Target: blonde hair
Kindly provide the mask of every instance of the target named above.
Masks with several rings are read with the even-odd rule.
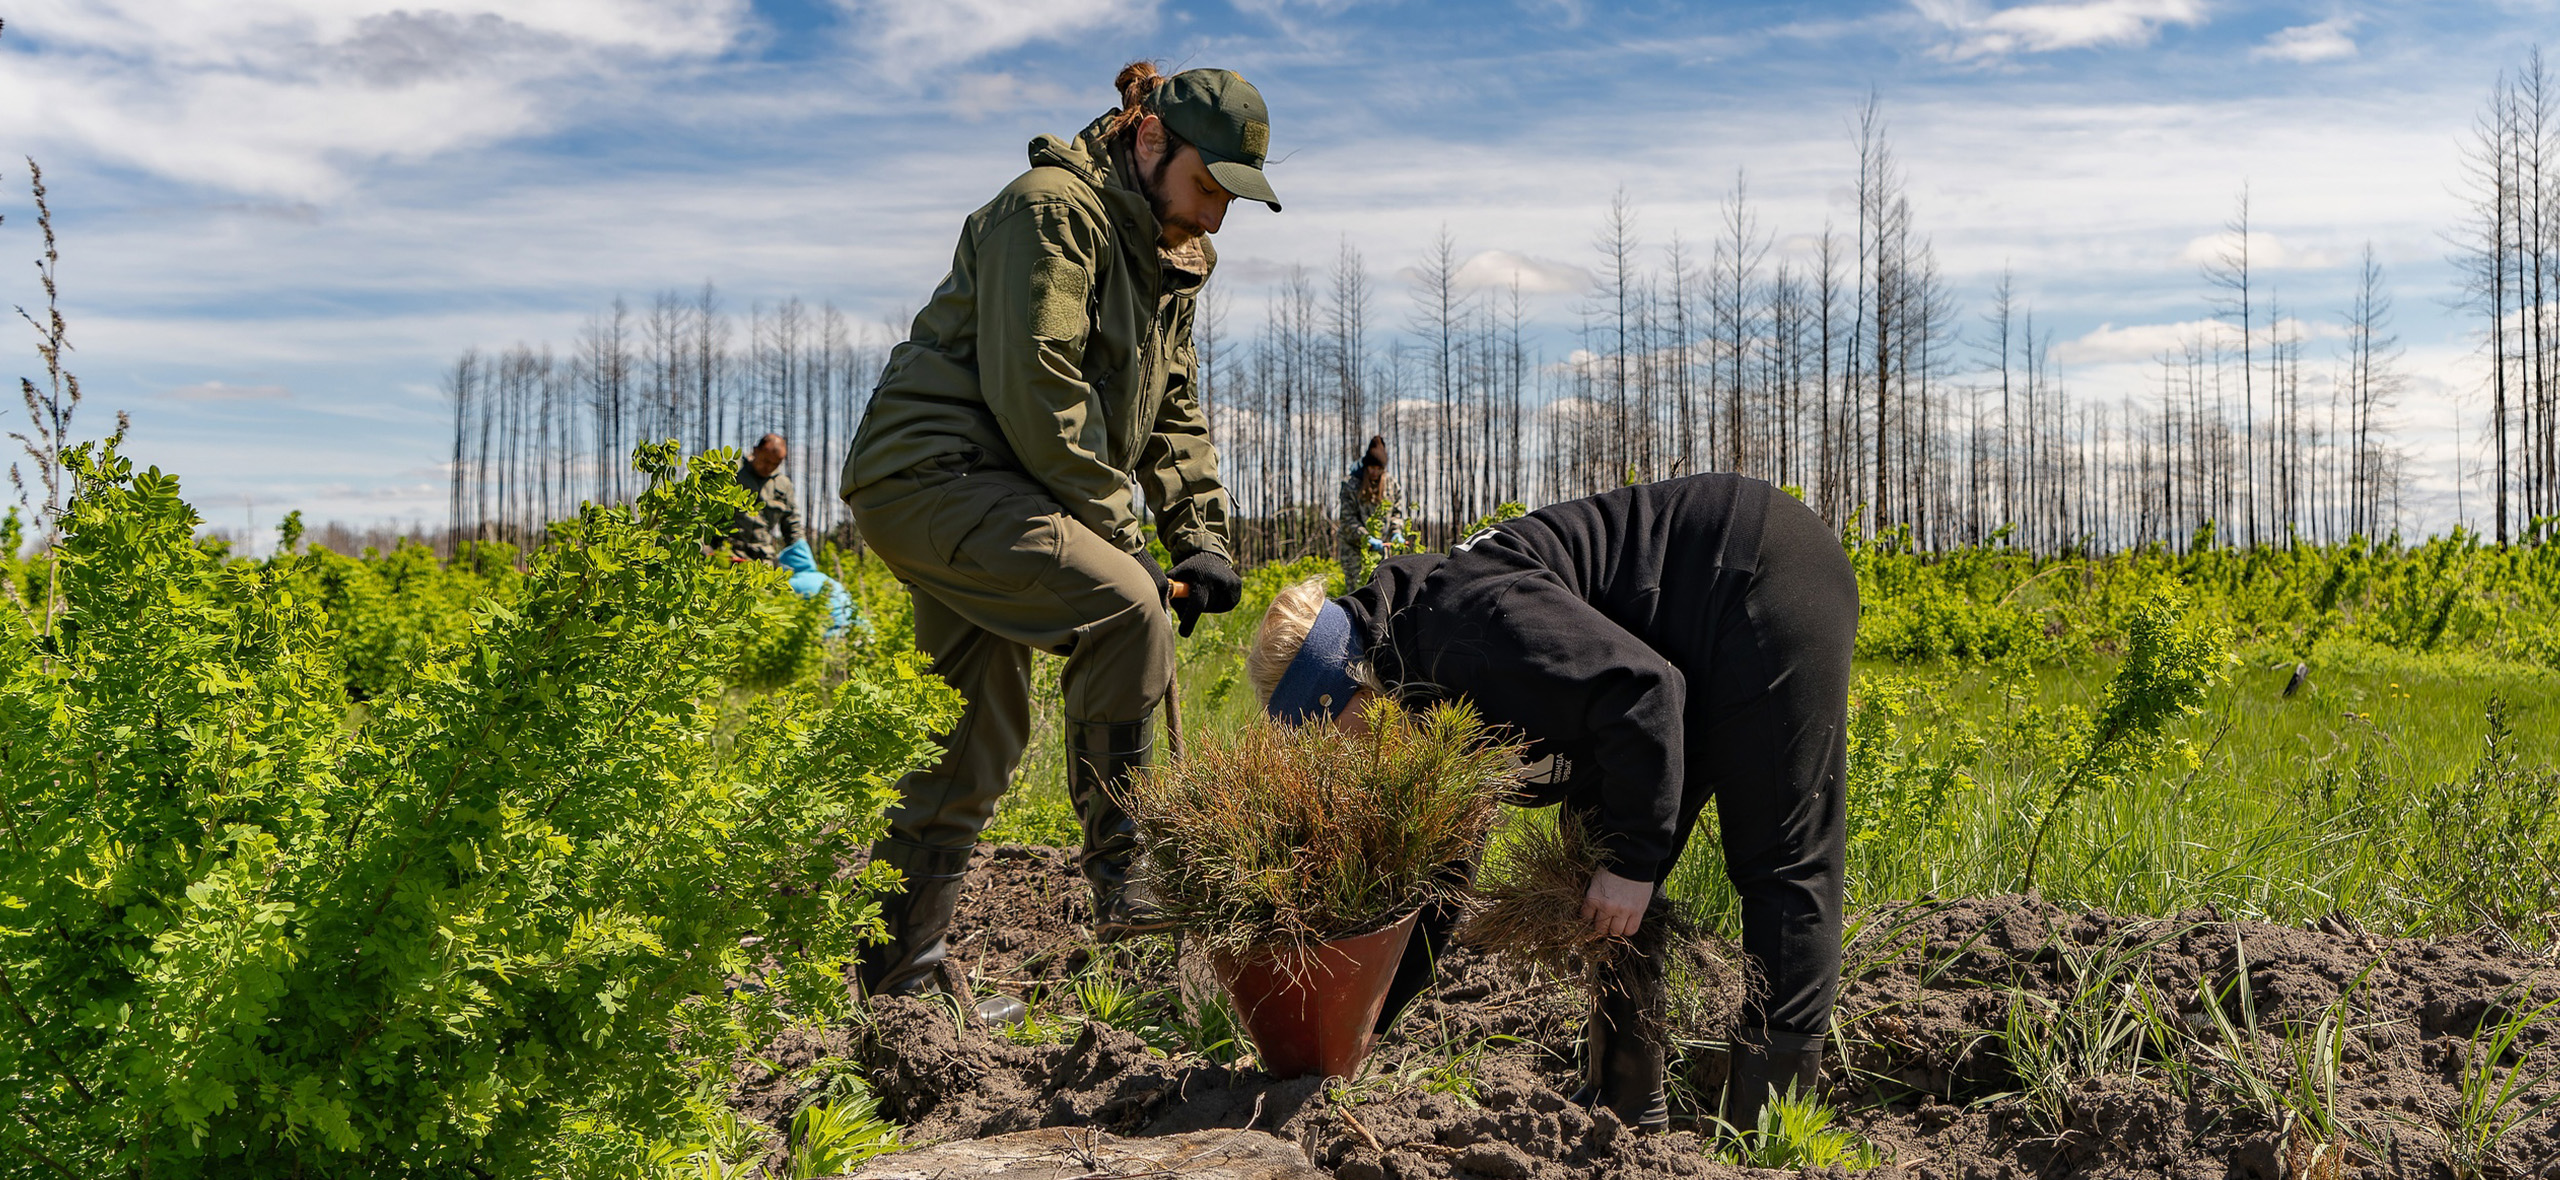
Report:
[[[1259,624],[1247,655],[1247,677],[1259,704],[1267,707],[1276,687],[1298,654],[1317,617],[1327,601],[1325,578],[1316,577],[1293,584],[1278,592]]]

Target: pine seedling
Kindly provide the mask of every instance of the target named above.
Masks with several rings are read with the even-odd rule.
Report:
[[[808,1180],[845,1173],[862,1160],[902,1150],[897,1126],[880,1116],[877,1098],[851,1074],[842,1074],[835,1081],[839,1095],[831,1100],[806,1103],[793,1117],[790,1136],[789,1174],[792,1180]]]
[[[1756,1127],[1740,1132],[1725,1123],[1727,1148],[1718,1154],[1719,1162],[1745,1167],[1791,1171],[1836,1168],[1851,1171],[1872,1170],[1884,1162],[1880,1149],[1851,1129],[1835,1125],[1838,1113],[1810,1094],[1801,1094],[1792,1086],[1762,1107]]]

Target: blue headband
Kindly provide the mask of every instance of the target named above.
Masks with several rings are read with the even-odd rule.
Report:
[[[1359,687],[1349,668],[1362,652],[1357,629],[1349,612],[1336,602],[1327,602],[1320,610],[1300,648],[1272,694],[1266,710],[1275,718],[1289,724],[1338,717]]]

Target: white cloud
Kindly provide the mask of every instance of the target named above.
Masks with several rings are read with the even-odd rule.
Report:
[[[834,0],[856,25],[855,41],[883,72],[902,78],[919,77],[934,70],[1037,41],[1054,40],[1096,30],[1107,30],[1124,39],[1150,30],[1154,24],[1156,0]]]
[[[2057,362],[2073,365],[2148,363],[2165,356],[2179,356],[2189,345],[2201,342],[2208,348],[2218,344],[2237,350],[2239,339],[2237,324],[2222,319],[2202,318],[2183,322],[2127,325],[2104,324],[2082,336],[2056,345],[2052,354]],[[2345,331],[2338,324],[2287,317],[2272,325],[2261,323],[2252,326],[2261,349],[2270,338],[2306,341],[2341,337]]]
[[[2350,34],[2358,21],[2352,17],[2339,17],[2313,24],[2286,28],[2270,36],[2267,41],[2251,51],[2251,58],[2259,60],[2281,60],[2307,64],[2356,57],[2359,48]]]
[[[2166,354],[2174,354],[2191,341],[2213,338],[2224,329],[2219,320],[2201,319],[2186,322],[2119,326],[2104,324],[2079,338],[2056,345],[2053,359],[2066,364],[2145,362]]]
[[[1456,271],[1456,285],[1462,289],[1508,291],[1515,281],[1523,294],[1573,293],[1588,290],[1591,284],[1589,272],[1582,267],[1500,250],[1488,250],[1468,258]]]
[[[1973,0],[1911,0],[1915,9],[1923,16],[1956,34],[1956,39],[1942,50],[1947,57],[1961,61],[2077,49],[2138,47],[2149,43],[2168,25],[2197,26],[2207,21],[2206,0],[2062,0],[1987,10]]]
[[[1009,72],[962,74],[952,88],[949,105],[953,112],[972,122],[1027,107],[1059,105],[1076,96],[1067,88],[1055,82],[1024,78]]]
[[[739,34],[748,15],[745,0],[458,0],[441,9],[411,10],[397,0],[240,0],[216,6],[180,0],[36,0],[10,16],[11,47],[0,75],[0,136],[43,149],[56,144],[177,180],[290,198],[335,196],[370,161],[423,159],[539,129],[564,101],[546,100],[546,83],[611,84],[632,68],[717,54]]]
[[[274,384],[235,386],[216,379],[169,389],[164,396],[177,400],[215,402],[228,401],[266,401],[291,399],[293,393],[285,386]]]
[[[2251,270],[2274,269],[2318,269],[2340,265],[2345,260],[2322,249],[2291,242],[2265,231],[2252,231],[2247,235],[2248,259]],[[2219,264],[2239,242],[2237,233],[2224,231],[2192,238],[2177,256],[2179,261],[2198,265]]]

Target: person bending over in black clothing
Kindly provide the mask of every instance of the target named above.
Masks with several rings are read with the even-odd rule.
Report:
[[[1712,473],[1624,488],[1546,507],[1469,537],[1449,552],[1387,559],[1367,586],[1327,602],[1320,580],[1284,589],[1259,626],[1247,673],[1269,713],[1285,721],[1357,725],[1363,699],[1381,692],[1409,707],[1457,698],[1526,739],[1534,777],[1523,803],[1571,807],[1605,854],[1581,908],[1600,933],[1626,937],[1667,906],[1657,887],[1676,863],[1706,802],[1714,799],[1728,871],[1742,903],[1744,951],[1767,989],[1744,1010],[1723,1117],[1747,1131],[1773,1088],[1812,1091],[1829,1027],[1840,965],[1847,695],[1858,610],[1855,576],[1836,534],[1799,501],[1761,480]],[[1584,1102],[1605,1105],[1634,1127],[1667,1126],[1661,1013],[1641,1013],[1642,997],[1660,997],[1661,959],[1622,954],[1618,977],[1604,982],[1585,1036]],[[1381,1030],[1427,985],[1455,915],[1428,911],[1389,994]]]

